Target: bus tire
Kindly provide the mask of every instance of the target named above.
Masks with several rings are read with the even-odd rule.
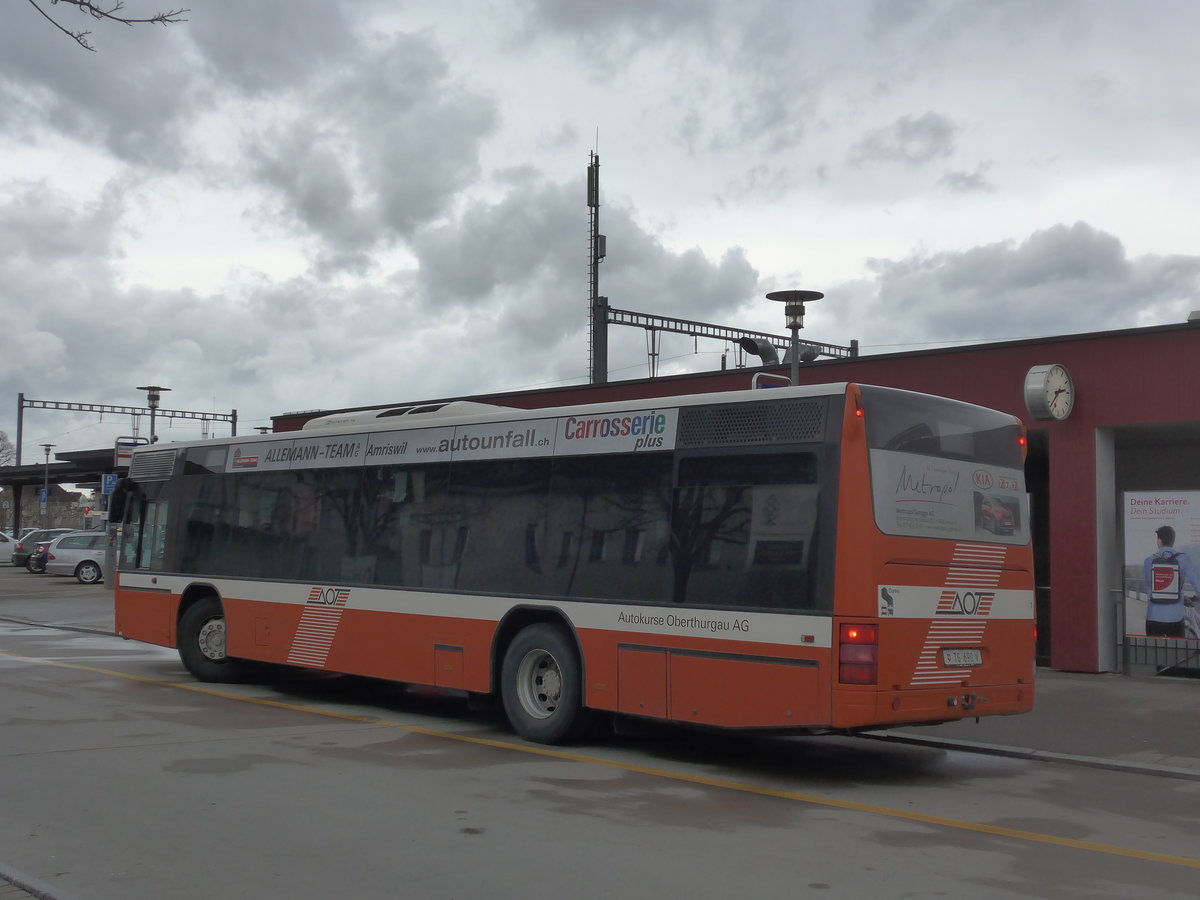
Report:
[[[226,656],[226,632],[224,611],[218,598],[210,595],[202,598],[188,608],[180,619],[178,631],[178,651],[182,662],[189,672],[200,681],[219,683],[233,683],[243,680],[246,669],[244,663]]]
[[[525,628],[517,634],[506,650],[501,671],[501,696],[506,715],[515,732],[524,739],[535,743],[558,744],[572,741],[587,732],[590,721],[589,713],[583,706],[583,669],[574,645],[562,628],[548,623],[538,623]]]

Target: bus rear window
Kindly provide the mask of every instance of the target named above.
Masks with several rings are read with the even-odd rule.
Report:
[[[868,442],[871,449],[916,454],[924,456],[977,462],[1020,469],[1024,463],[1019,442],[1020,426],[1014,418],[1003,413],[961,402],[893,389],[864,386],[862,390]]]

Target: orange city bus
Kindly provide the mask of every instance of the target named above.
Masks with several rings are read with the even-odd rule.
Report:
[[[325,417],[296,432],[138,447],[111,503],[112,521],[123,523],[114,595],[117,634],[178,649],[186,669],[203,681],[241,680],[262,663],[359,675],[499,697],[514,731],[528,740],[555,744],[577,738],[600,716],[615,714],[703,726],[812,733],[847,732],[1029,711],[1034,701],[1034,595],[1023,424],[1013,416],[957,401],[882,387],[838,384],[696,395],[535,410],[461,402]]]

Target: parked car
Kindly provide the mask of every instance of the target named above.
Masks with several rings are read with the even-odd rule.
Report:
[[[37,529],[27,532],[17,541],[12,554],[12,565],[25,566],[39,541],[49,541],[61,535],[76,530],[69,528],[53,528],[49,529]]]
[[[6,533],[0,531],[0,564],[10,564],[13,550],[17,542],[13,537]]]
[[[71,532],[58,537],[48,545],[44,571],[50,574],[73,576],[82,584],[94,584],[102,580],[105,553],[107,542],[107,535],[104,531]]]

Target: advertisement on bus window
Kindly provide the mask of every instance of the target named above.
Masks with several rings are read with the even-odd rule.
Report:
[[[883,533],[902,536],[978,541],[1020,545],[1029,542],[1028,500],[1022,471],[970,461],[875,449],[871,451],[871,473],[876,521]]]
[[[365,434],[342,434],[237,444],[226,463],[226,471],[233,472],[329,468],[362,465],[388,465],[494,459],[651,452],[674,449],[679,411],[672,408],[594,415],[398,430]]]
[[[1124,576],[1126,635],[1138,637],[1158,637],[1200,640],[1200,611],[1196,600],[1200,582],[1200,491],[1125,492],[1124,497]]]

